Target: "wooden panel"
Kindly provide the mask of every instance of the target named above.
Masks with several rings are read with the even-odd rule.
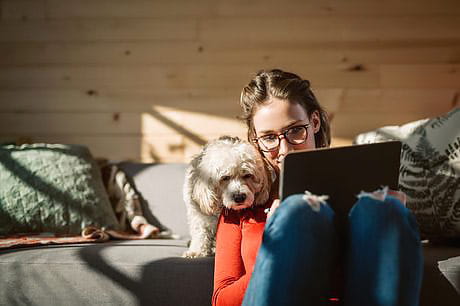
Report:
[[[45,19],[45,5],[43,0],[2,0],[0,3],[0,20],[16,19],[18,20],[41,19]]]
[[[332,124],[332,134],[334,137],[353,138],[360,133],[372,130],[381,127],[389,125],[400,125],[414,121],[431,117],[433,115],[422,110],[418,112],[404,113],[395,112],[387,114],[373,113],[339,112],[334,118]]]
[[[88,146],[93,156],[97,158],[107,158],[113,160],[141,160],[141,153],[142,137],[138,136],[94,136],[90,135],[86,136],[64,135],[37,135],[29,136],[7,135],[2,134],[0,137],[0,143],[16,143],[20,144],[25,143],[50,143],[73,144],[79,144]]]
[[[185,42],[74,42],[38,43],[34,42],[28,43],[6,43],[0,44],[0,65],[5,66],[12,66],[41,64],[102,65],[112,64],[133,65],[156,64],[176,64],[187,63],[206,62],[205,57],[199,50],[201,45],[196,42]]]
[[[450,64],[444,65],[382,65],[380,69],[381,71],[381,87],[386,88],[459,88],[460,84],[460,65]]]
[[[261,67],[274,67],[286,64],[333,64],[342,65],[347,64],[351,66],[373,64],[417,64],[460,63],[460,43],[445,45],[434,46],[419,44],[402,45],[382,44],[349,46],[342,46],[338,44],[331,46],[308,46],[294,45],[287,48],[280,46],[272,48],[265,48],[261,46],[251,46],[240,45],[224,47],[218,44],[211,43],[185,42],[79,42],[53,43],[41,42],[23,43],[6,43],[0,44],[0,66],[49,65],[128,65],[199,64],[257,64]]]
[[[203,42],[213,41],[228,45],[239,43],[251,45],[261,44],[269,46],[283,44],[287,45],[294,43],[355,42],[403,41],[408,42],[425,41],[459,40],[460,33],[457,29],[460,22],[460,16],[431,16],[424,18],[422,23],[419,16],[395,17],[384,17],[364,16],[340,17],[312,16],[308,18],[208,18],[199,21],[199,37]]]
[[[274,16],[278,17],[283,16],[313,16],[324,15],[328,16],[333,15],[421,15],[444,14],[459,14],[460,8],[457,0],[444,0],[440,1],[426,0],[408,0],[404,1],[394,0],[379,1],[359,0],[331,0],[327,1],[321,0],[289,0],[285,1],[271,0],[253,0],[249,1],[243,0],[232,1],[220,0],[218,10],[219,15],[228,16],[254,16],[269,17]]]
[[[165,106],[177,110],[194,112],[234,119],[240,114],[241,110],[239,104],[240,90],[227,91],[211,90],[175,92],[168,95],[159,95],[154,91],[147,90],[133,91],[119,91],[115,90],[107,91],[101,91],[89,90],[85,91],[75,90],[45,89],[27,89],[25,90],[0,90],[0,112],[18,113],[49,112],[55,113],[62,112],[103,112],[107,113],[126,112],[149,112],[159,106]],[[327,88],[314,90],[319,102],[329,111],[333,112],[337,111],[343,98],[343,89]]]
[[[27,136],[36,134],[43,135],[125,135],[157,134],[161,135],[180,134],[198,143],[203,144],[204,135],[211,133],[219,135],[226,134],[230,135],[244,133],[245,129],[242,123],[235,119],[225,118],[198,113],[182,111],[159,107],[149,112],[141,113],[27,113],[0,113],[0,134],[17,135]]]
[[[185,162],[185,141],[183,136],[176,134],[172,134],[170,135],[154,135],[144,136],[142,139],[141,150],[141,154],[140,159],[144,162]]]
[[[365,89],[352,89],[344,91],[343,100],[334,116],[331,124],[333,136],[338,137],[352,138],[359,133],[375,129],[387,125],[399,125],[420,119],[436,117],[445,114],[454,107],[458,106],[458,93],[460,90],[428,89],[390,89],[386,90],[380,89],[371,90]]]
[[[354,1],[331,0],[326,2],[322,0],[294,0],[282,1],[270,0],[234,1],[220,0],[216,1],[204,0],[191,1],[187,0],[133,0],[127,1],[121,0],[2,0],[2,6],[3,12],[2,17],[6,19],[41,18],[63,19],[72,18],[140,18],[183,16],[206,16],[210,15],[227,16],[273,17],[304,16],[377,15],[390,15],[397,16],[412,15],[455,14],[460,12],[460,8],[457,0],[444,0],[440,1],[426,0],[418,0],[400,1],[396,0],[384,1],[352,0]]]
[[[405,1],[331,0],[291,1],[259,0],[244,1],[206,0],[132,0],[0,0],[0,139],[43,141],[87,144],[97,155],[117,159],[134,159],[146,161],[187,161],[200,150],[204,143],[223,134],[245,136],[245,127],[234,118],[240,113],[238,102],[241,89],[259,69],[277,67],[294,72],[311,81],[317,97],[332,117],[333,145],[348,144],[356,134],[386,125],[394,125],[442,114],[459,103],[460,33],[460,5],[458,0],[409,0]]]
[[[34,113],[0,113],[0,134],[21,135],[25,136],[32,135],[105,135],[122,134],[141,135],[141,118],[140,114],[132,113]]]
[[[336,111],[341,112],[372,113],[376,113],[390,117],[392,113],[416,113],[435,116],[447,112],[453,105],[456,96],[460,90],[440,89],[425,89],[422,88],[418,89],[352,89],[346,90],[340,108]]]
[[[172,131],[187,137],[192,141],[199,143],[200,145],[204,144],[203,139],[206,139],[206,135],[212,134],[221,135],[227,134],[232,135],[244,133],[245,129],[244,124],[235,118],[225,118],[218,116],[213,116],[201,113],[184,111],[158,107],[154,111],[142,113],[142,134],[157,134],[168,133]],[[168,127],[168,131],[164,129]]]
[[[231,86],[241,88],[248,76],[255,70],[242,67],[229,66],[225,67],[217,66],[194,66],[172,66],[157,66],[135,67],[126,66],[120,67],[71,67],[43,67],[9,68],[2,69],[0,76],[0,87],[7,88],[50,88],[73,89],[85,88],[101,90],[105,88],[139,90],[147,88],[158,90],[159,93],[169,93],[172,89],[203,88],[227,88]]]
[[[66,20],[33,20],[20,22],[16,21],[6,22],[1,23],[0,28],[0,42],[46,42],[105,41],[116,41],[161,40],[189,40],[196,39],[196,20],[184,18],[176,19],[166,18],[164,19],[90,19],[74,20],[70,19]]]
[[[156,106],[161,105],[182,110],[200,112],[228,117],[234,117],[240,112],[239,101],[240,90],[227,91],[221,90],[196,90],[190,89],[173,91],[169,93],[162,94],[147,88],[143,90],[97,90],[92,88],[87,90],[39,89],[4,90],[0,90],[0,111],[7,112],[69,112],[73,111],[82,112],[147,112]],[[329,90],[325,90],[327,99],[333,94],[326,94]]]
[[[72,0],[68,1],[58,0],[45,0],[47,7],[47,16],[50,18],[139,18],[165,17],[204,16],[214,14],[216,1],[206,0],[196,0],[192,1],[188,0],[132,0],[128,1],[124,0]]]
[[[157,90],[159,94],[173,90],[192,88],[193,89],[229,89],[239,91],[251,79],[260,68],[258,64],[248,65],[217,65],[171,66],[119,67],[75,67],[71,66],[65,67],[27,67],[4,68],[0,77],[0,88],[8,89],[30,88],[93,89],[100,90],[108,88],[139,90],[147,88]],[[379,87],[379,72],[376,66],[352,67],[348,65],[318,65],[300,66],[293,64],[280,66],[280,68],[297,72],[305,78],[310,79],[314,88],[336,88],[347,87],[374,88]]]

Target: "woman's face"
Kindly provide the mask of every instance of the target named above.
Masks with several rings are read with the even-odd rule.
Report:
[[[290,128],[294,127],[303,126],[309,124],[307,128],[307,137],[305,141],[299,144],[291,144],[282,135],[279,141],[279,145],[276,150],[269,152],[263,152],[264,155],[278,172],[282,161],[288,152],[298,150],[312,149],[316,148],[314,134],[320,129],[320,121],[319,114],[316,110],[309,118],[305,109],[299,103],[291,103],[288,101],[275,98],[271,98],[268,103],[258,107],[254,114],[253,121],[256,133],[256,137],[271,135],[278,136],[285,132]]]

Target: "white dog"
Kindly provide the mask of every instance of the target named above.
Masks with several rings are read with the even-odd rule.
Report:
[[[184,253],[184,257],[200,257],[213,255],[215,248],[215,235],[218,216],[223,208],[239,210],[256,205],[262,205],[268,200],[270,184],[265,166],[260,154],[251,144],[236,137],[223,136],[216,140],[209,142],[198,155],[194,157],[187,169],[186,174],[183,194],[187,209],[187,215],[190,228],[191,240],[189,249]]]

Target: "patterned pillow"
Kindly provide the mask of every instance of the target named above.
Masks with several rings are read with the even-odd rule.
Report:
[[[400,189],[407,194],[407,207],[413,211],[419,223],[422,235],[427,238],[451,238],[460,237],[460,108],[455,108],[445,115],[431,119],[425,119],[399,126],[389,126],[380,128],[376,130],[358,135],[354,142],[359,144],[393,140],[400,140],[403,144],[401,156],[400,179]]]
[[[0,146],[0,235],[7,235],[17,233],[27,233],[50,232],[61,234],[79,235],[82,229],[90,225],[115,229],[119,227],[103,185],[99,170],[86,147],[74,145],[44,144],[28,145],[16,146],[12,145]]]

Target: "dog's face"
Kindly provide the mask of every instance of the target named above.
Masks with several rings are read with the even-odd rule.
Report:
[[[200,192],[202,195],[198,201],[202,205],[201,209],[213,213],[220,210],[223,206],[230,209],[239,210],[255,205],[264,204],[268,199],[270,185],[264,165],[261,156],[251,144],[241,141],[237,143],[219,141],[214,143],[209,144],[204,151],[199,164],[200,172],[204,174],[207,178],[207,190],[201,189]]]

